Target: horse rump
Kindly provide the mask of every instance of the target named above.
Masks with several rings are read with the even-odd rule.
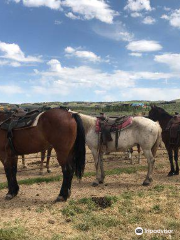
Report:
[[[74,113],[73,116],[77,124],[77,134],[75,144],[75,153],[74,158],[75,170],[75,174],[80,180],[82,177],[84,172],[85,166],[86,146],[85,148],[85,132],[84,128],[83,123],[80,116],[76,113]]]

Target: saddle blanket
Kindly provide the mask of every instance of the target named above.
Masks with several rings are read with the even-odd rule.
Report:
[[[128,127],[132,124],[132,121],[133,117],[127,117],[124,122],[120,124],[116,123],[111,125],[107,122],[107,125],[105,126],[111,126],[111,132],[112,132],[116,130],[123,130]],[[100,125],[101,120],[97,118],[95,130],[97,134],[98,133],[101,132],[101,123]]]

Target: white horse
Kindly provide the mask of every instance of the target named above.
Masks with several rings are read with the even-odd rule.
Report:
[[[88,116],[89,115],[80,114],[82,120],[84,125],[86,137],[86,142],[93,155],[95,164],[96,172],[96,179],[93,183],[93,186],[97,186],[99,183],[103,183],[105,177],[102,158],[104,153],[107,152],[125,151],[130,148],[138,144],[139,144],[144,154],[147,159],[148,165],[148,170],[147,175],[142,185],[149,185],[152,180],[152,175],[154,162],[155,162],[154,158],[157,150],[161,142],[161,133],[162,131],[159,123],[146,118],[137,116],[132,118],[132,124],[128,127],[121,131],[118,141],[118,145],[117,150],[115,144],[115,133],[111,133],[113,141],[108,142],[107,149],[104,145],[100,147],[99,141],[99,137],[95,130],[96,124],[96,117]],[[99,176],[99,169],[102,172]]]

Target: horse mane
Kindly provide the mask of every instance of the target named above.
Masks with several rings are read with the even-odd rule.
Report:
[[[96,117],[91,116],[79,113],[80,116],[83,122],[84,128],[86,133],[91,129],[95,127],[96,119]]]

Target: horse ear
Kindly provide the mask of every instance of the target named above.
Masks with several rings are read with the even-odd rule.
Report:
[[[151,107],[152,110],[154,107],[154,105],[153,104],[150,105]]]

